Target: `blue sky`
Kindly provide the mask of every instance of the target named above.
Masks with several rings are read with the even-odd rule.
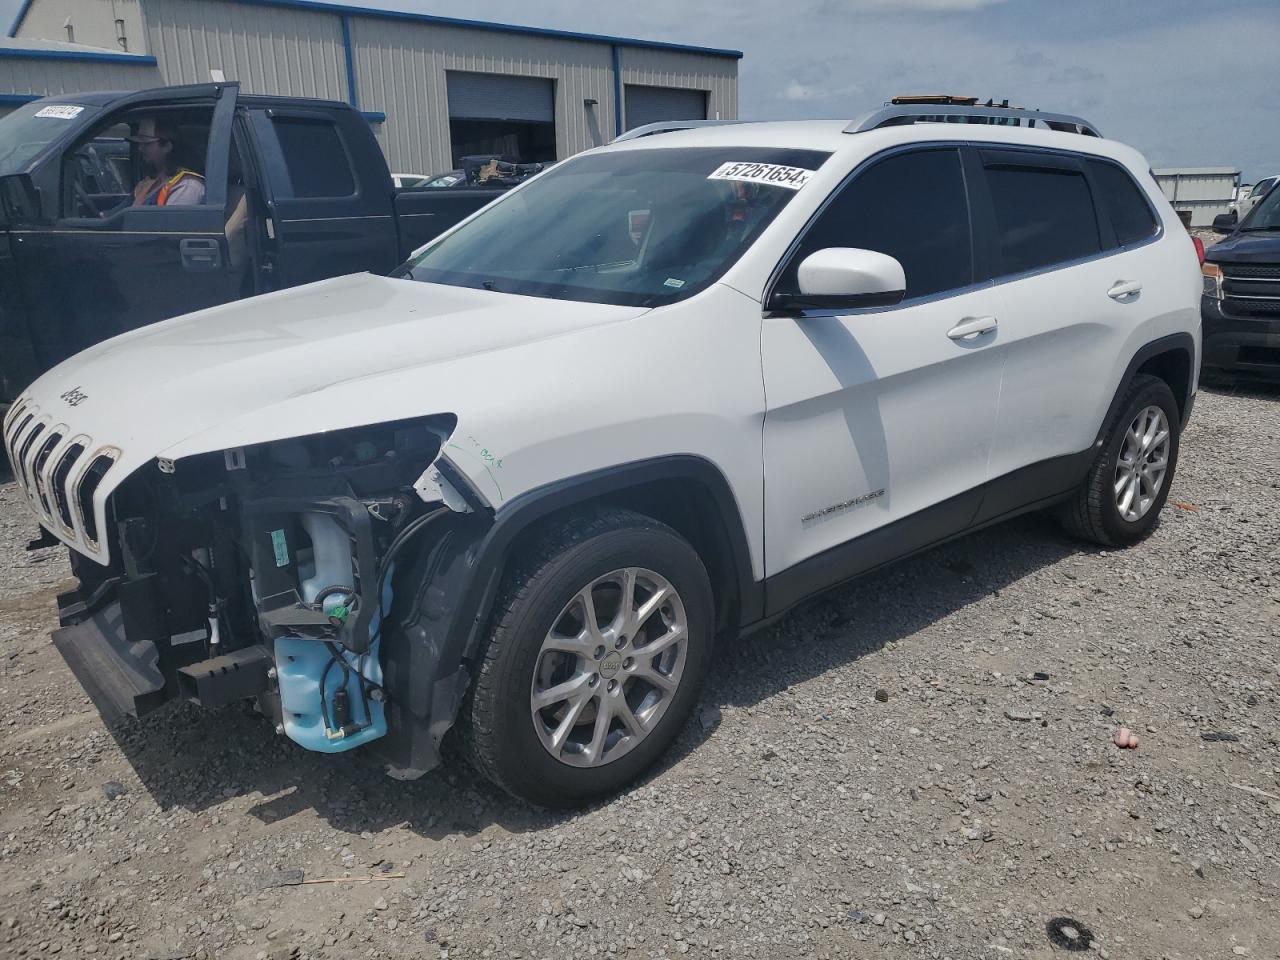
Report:
[[[1097,124],[1106,135],[1139,147],[1154,166],[1238,165],[1247,182],[1280,170],[1280,0],[697,0],[645,0],[641,3],[604,3],[581,0],[487,0],[482,5],[384,0],[371,6],[742,49],[739,110],[743,118],[850,117],[899,93],[944,92],[1004,98],[1021,105],[1081,114]],[[0,22],[9,22],[18,0],[0,0]]]

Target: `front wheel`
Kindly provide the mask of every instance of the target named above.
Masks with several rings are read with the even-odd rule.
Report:
[[[602,509],[570,518],[523,553],[505,583],[492,631],[477,668],[477,677],[461,717],[460,732],[469,760],[485,775],[512,794],[545,806],[574,807],[617,791],[651,765],[677,735],[695,704],[703,679],[713,626],[712,593],[705,568],[694,549],[670,527],[624,509]]]
[[[1133,380],[1104,438],[1086,478],[1070,500],[1062,506],[1060,516],[1066,529],[1078,537],[1105,546],[1123,546],[1139,541],[1154,528],[1169,492],[1178,459],[1180,436],[1180,413],[1172,392],[1165,380],[1142,374]]]

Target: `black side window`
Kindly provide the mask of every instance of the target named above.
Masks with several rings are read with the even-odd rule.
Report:
[[[1100,236],[1091,193],[1085,176],[1078,170],[1016,165],[990,165],[985,168],[996,220],[996,276],[1005,276],[1093,255],[1101,251]]]
[[[1089,164],[1093,180],[1099,192],[1102,205],[1110,219],[1119,244],[1123,246],[1149,238],[1158,231],[1158,223],[1142,191],[1127,172],[1117,165],[1103,161],[1090,160]]]
[[[849,247],[873,250],[895,257],[903,265],[907,285],[906,298],[923,296],[970,285],[973,276],[971,231],[965,185],[958,150],[939,149],[896,155],[874,163],[843,188],[808,231],[779,284],[780,290],[795,292],[798,264],[812,252],[830,247]]]
[[[352,196],[355,192],[355,182],[349,159],[335,124],[326,120],[291,117],[275,117],[273,121],[273,128],[286,164],[294,198],[332,198]]]

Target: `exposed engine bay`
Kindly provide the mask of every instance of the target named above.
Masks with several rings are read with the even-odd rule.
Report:
[[[436,765],[438,741],[450,724],[467,679],[459,653],[443,662],[451,606],[440,586],[469,569],[469,550],[489,527],[488,507],[440,452],[456,423],[447,415],[312,435],[171,461],[161,459],[127,477],[111,495],[107,535],[113,539],[109,566],[71,553],[80,588],[59,597],[61,627],[53,641],[104,715],[141,715],[177,697],[211,708],[251,697],[280,733],[310,750],[335,753],[377,741],[393,773],[413,777]]]

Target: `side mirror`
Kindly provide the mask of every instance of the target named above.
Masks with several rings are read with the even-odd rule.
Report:
[[[31,176],[25,173],[0,177],[0,220],[3,224],[28,223],[40,221],[40,196]]]
[[[778,293],[773,296],[771,306],[783,309],[806,308],[852,308],[893,305],[899,303],[905,296],[906,280],[902,265],[894,258],[885,254],[865,249],[833,247],[813,252],[798,267],[796,293]]]
[[[1229,234],[1234,232],[1236,228],[1238,219],[1235,212],[1216,215],[1212,223],[1212,228],[1215,233],[1222,234]]]

